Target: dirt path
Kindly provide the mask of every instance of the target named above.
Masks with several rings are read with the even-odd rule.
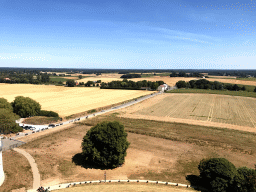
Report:
[[[14,148],[13,150],[25,156],[29,162],[30,165],[32,170],[33,176],[33,189],[38,189],[39,186],[40,188],[40,176],[38,168],[36,163],[33,157],[28,153],[24,150],[22,149]]]

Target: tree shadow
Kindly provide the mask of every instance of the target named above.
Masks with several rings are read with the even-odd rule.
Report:
[[[202,181],[200,177],[196,175],[187,175],[186,177],[186,181],[187,179],[190,183],[191,187],[195,189],[196,190],[203,192],[208,192],[208,191],[203,185]]]
[[[72,162],[75,163],[75,164],[87,169],[99,169],[103,170],[114,169],[116,168],[101,166],[100,165],[93,163],[95,162],[87,161],[86,162],[85,158],[82,153],[79,153],[75,154],[72,158]]]

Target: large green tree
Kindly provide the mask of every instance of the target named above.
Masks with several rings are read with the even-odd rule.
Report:
[[[24,117],[35,116],[39,114],[41,109],[41,105],[37,102],[29,97],[17,96],[13,102],[12,101],[13,112],[20,116],[21,117],[26,118]]]
[[[14,121],[20,118],[18,116],[11,111],[11,110],[3,108],[0,108],[0,132],[4,134],[7,134],[11,132],[15,133],[23,130],[22,128],[18,126],[18,124]]]
[[[112,122],[103,122],[98,124],[90,129],[84,137],[82,144],[82,152],[84,159],[88,163],[92,163],[102,167],[109,168],[114,168],[119,165],[124,163],[127,149],[130,143],[127,140],[127,134],[124,130],[124,126],[120,123],[116,121]]]
[[[206,188],[207,187],[209,191],[216,192],[225,192],[230,191],[235,177],[237,175],[237,171],[235,166],[225,158],[211,158],[209,159],[205,159],[201,160],[199,165],[198,168],[200,172],[200,177],[202,181]]]

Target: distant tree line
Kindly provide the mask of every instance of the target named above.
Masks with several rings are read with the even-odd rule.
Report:
[[[241,90],[244,91],[246,90],[246,87],[244,86],[241,87],[236,84],[224,84],[220,82],[217,81],[211,82],[205,79],[201,79],[197,80],[192,80],[188,82],[182,81],[178,81],[176,84],[177,88],[187,88],[204,89],[220,90],[224,90],[237,91]]]
[[[35,84],[48,83],[50,82],[50,78],[49,74],[45,73],[40,73],[36,74],[32,73],[25,74],[15,73],[10,73],[8,74],[1,74],[0,77],[0,83],[7,83],[16,84],[20,83],[31,84]],[[36,78],[33,77],[36,76]]]
[[[170,75],[170,77],[203,77],[203,75],[199,73],[196,72],[192,73],[186,73],[185,71],[181,71],[177,72],[178,71],[172,71]]]
[[[135,90],[144,88],[146,89],[155,90],[157,89],[159,85],[163,85],[165,83],[162,81],[158,81],[154,82],[145,80],[136,82],[129,80],[125,79],[122,81],[112,81],[108,83],[101,82],[101,89],[133,89]]]
[[[120,77],[121,78],[127,78],[125,79],[134,78],[141,78],[141,75],[139,74],[125,74]]]
[[[6,99],[2,98],[0,98],[0,132],[5,134],[10,133],[14,133],[24,130],[14,121],[21,117],[24,118],[32,116],[40,116],[55,117],[59,117],[58,113],[51,111],[41,110],[41,105],[37,102],[29,97],[17,96],[13,102],[9,103]]]

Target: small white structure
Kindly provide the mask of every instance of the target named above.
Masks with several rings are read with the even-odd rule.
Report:
[[[159,91],[165,92],[164,91],[165,89],[164,85],[160,85],[157,89]]]
[[[3,169],[2,153],[2,146],[3,148],[2,143],[2,137],[0,137],[0,187],[2,185],[5,179],[5,177]]]

